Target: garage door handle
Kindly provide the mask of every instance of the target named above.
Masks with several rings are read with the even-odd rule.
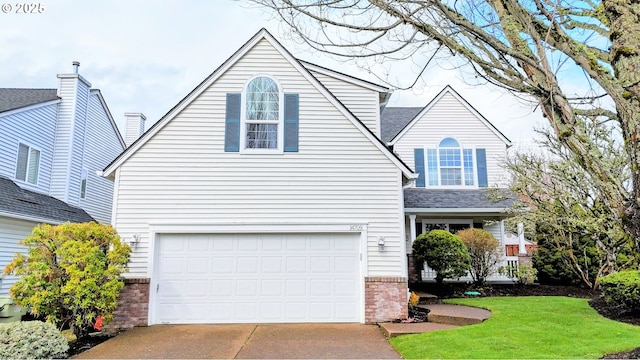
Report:
[[[157,284],[156,293],[158,293],[159,289],[159,284]]]

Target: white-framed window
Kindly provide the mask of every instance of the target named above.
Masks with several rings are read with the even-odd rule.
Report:
[[[88,173],[86,169],[83,169],[81,173],[80,193],[80,197],[81,199],[85,199],[86,198],[87,182]]]
[[[275,79],[265,75],[261,75],[253,78],[246,84],[243,100],[241,122],[241,149],[251,151],[282,151],[283,113],[283,95],[281,87]]]
[[[40,159],[40,150],[34,148],[24,143],[18,143],[18,153],[16,165],[16,172],[15,176],[17,180],[23,181],[37,186],[39,173]]]
[[[426,233],[432,230],[445,230],[450,232],[454,234],[459,231],[465,229],[474,227],[473,220],[469,219],[422,219],[422,233]]]
[[[459,142],[450,136],[440,141],[436,149],[427,149],[426,157],[428,181],[429,186],[452,186],[456,187],[461,186],[476,186],[476,177],[474,153],[473,149],[463,149]]]

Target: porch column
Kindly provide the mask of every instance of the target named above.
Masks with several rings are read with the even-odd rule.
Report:
[[[410,221],[410,242],[412,246],[414,239],[416,232],[416,216],[414,213],[413,215],[409,215]]]
[[[524,227],[522,222],[517,223],[518,238],[519,250],[519,254],[525,254],[527,253],[525,244],[524,231]]]

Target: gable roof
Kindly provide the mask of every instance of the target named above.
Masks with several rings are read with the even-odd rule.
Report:
[[[84,222],[95,221],[90,215],[83,210],[79,208],[71,206],[64,202],[50,196],[24,189],[20,187],[10,179],[0,176],[0,209],[0,215],[19,218],[41,222],[55,223],[74,222]]]
[[[390,91],[390,88],[369,81],[354,77],[350,75],[340,72],[306,61],[298,59],[298,61],[308,70],[315,71],[319,73],[345,81],[374,91],[381,92],[385,93]]]
[[[124,150],[126,147],[126,143],[120,132],[116,123],[112,116],[112,115],[102,94],[99,89],[91,89],[89,94],[95,94],[98,98],[110,122],[110,124]]]
[[[486,188],[482,189],[438,189],[416,188],[409,188],[404,190],[404,199],[405,211],[438,212],[456,211],[475,212],[500,212],[511,206],[517,200],[517,196],[507,189]],[[499,199],[493,199],[498,195]]]
[[[0,88],[0,112],[8,111],[55,100],[59,100],[57,93],[57,89],[32,89],[10,88]]]
[[[471,105],[458,93],[449,85],[446,85],[440,92],[398,133],[389,141],[389,145],[393,145],[412,127],[446,94],[448,93],[452,95],[487,127],[491,131],[504,142],[507,147],[511,146],[511,141],[490,122]]]
[[[424,107],[385,107],[381,113],[381,134],[382,140],[386,143],[390,142],[400,131],[404,129],[423,108]]]
[[[104,169],[103,176],[110,177],[117,168],[176,116],[198,96],[210,86],[261,40],[266,40],[321,93],[349,120],[386,156],[400,169],[407,178],[414,178],[418,176],[395,154],[388,149],[386,145],[343,104],[297,59],[272,36],[264,27],[259,31],[219,67],[196,87],[175,106],[138,139],[126,149]]]

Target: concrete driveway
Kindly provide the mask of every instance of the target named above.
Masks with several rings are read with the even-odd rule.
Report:
[[[112,359],[141,358],[167,359],[172,358],[208,359],[217,358],[236,359],[253,358],[317,358],[400,359],[400,355],[393,349],[376,325],[347,324],[234,324],[232,325],[158,325],[131,329],[75,357],[79,359],[90,359],[108,358]]]

